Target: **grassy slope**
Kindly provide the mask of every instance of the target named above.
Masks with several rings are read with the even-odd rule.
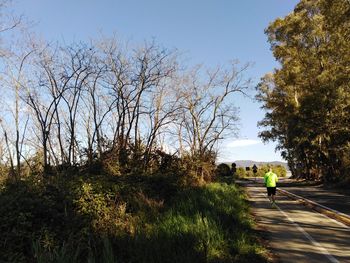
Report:
[[[266,262],[265,251],[258,243],[253,233],[247,205],[243,193],[233,184],[218,182],[199,187],[179,187],[175,178],[135,176],[123,177],[91,176],[75,176],[56,179],[43,183],[34,178],[15,184],[7,183],[0,190],[0,262]]]

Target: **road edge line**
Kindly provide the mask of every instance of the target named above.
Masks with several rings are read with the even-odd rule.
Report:
[[[332,218],[340,222],[349,227],[350,227],[350,216],[330,208],[303,197],[297,195],[283,189],[277,188],[277,190],[281,193],[294,199],[322,214],[330,218]]]
[[[324,247],[319,243],[308,233],[297,223],[292,219],[277,205],[276,206],[281,213],[300,231],[311,243],[321,251],[323,255],[327,257],[332,263],[338,263],[339,261]]]

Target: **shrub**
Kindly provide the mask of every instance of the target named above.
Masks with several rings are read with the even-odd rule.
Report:
[[[252,176],[262,177],[266,174],[265,173],[269,171],[269,169],[268,165],[261,165],[263,166],[258,166],[257,172],[255,175],[252,170],[247,171],[242,167],[238,167],[236,173],[237,177],[241,178],[246,177],[254,177]],[[284,166],[280,165],[275,165],[277,166],[270,166],[272,167],[272,171],[278,175],[278,177],[285,177],[287,172]]]
[[[252,234],[247,206],[240,191],[235,186],[224,183],[213,183],[200,186],[180,186],[178,177],[161,175],[154,176],[149,174],[122,176],[79,174],[74,175],[61,173],[53,177],[45,178],[36,175],[17,182],[6,182],[0,192],[0,262],[126,262],[245,262],[249,257],[259,262],[265,262]]]
[[[236,168],[236,177],[241,178],[246,177],[246,172],[244,168],[243,167],[240,167]]]
[[[222,177],[225,176],[231,176],[232,174],[232,172],[230,166],[224,163],[222,163],[218,165],[216,169],[216,176]]]

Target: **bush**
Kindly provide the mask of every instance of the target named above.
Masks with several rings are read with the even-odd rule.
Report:
[[[262,248],[258,246],[251,230],[248,208],[240,191],[235,186],[224,183],[213,183],[198,187],[180,187],[178,177],[161,175],[118,176],[79,174],[62,175],[46,178],[32,176],[18,182],[6,182],[0,190],[0,262],[152,262],[247,262],[252,258],[259,262],[266,261],[261,255]]]
[[[246,172],[244,168],[243,167],[240,167],[236,168],[236,177],[241,178],[246,177]]]
[[[258,177],[263,177],[269,170],[269,166],[267,165],[261,165],[263,166],[258,166],[257,172],[255,175],[252,170],[247,171],[242,167],[238,167],[237,169],[236,176],[240,178],[257,176]],[[272,167],[272,171],[277,174],[278,177],[285,177],[287,172],[285,168],[286,167],[284,167],[280,165],[275,165],[277,166],[270,166]]]
[[[216,169],[216,176],[221,177],[228,176],[232,176],[232,172],[230,166],[224,163],[222,163],[218,165]]]
[[[65,233],[64,228],[70,227],[71,223],[67,214],[65,198],[62,193],[57,188],[48,186],[41,188],[34,184],[28,182],[21,181],[14,183],[8,182],[3,190],[0,194],[0,230],[2,234],[0,240],[0,262],[17,262],[28,261],[32,256],[32,247],[31,249],[32,240],[39,240],[49,250],[55,249],[59,244],[60,239],[62,239],[62,233]]]

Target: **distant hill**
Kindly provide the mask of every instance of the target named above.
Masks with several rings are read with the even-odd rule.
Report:
[[[226,163],[230,165],[233,163],[236,163],[237,167],[252,167],[254,164],[259,167],[260,166],[269,164],[274,165],[280,165],[285,167],[287,171],[289,168],[286,162],[275,161],[267,162],[261,162],[250,160],[237,160],[230,163]]]

